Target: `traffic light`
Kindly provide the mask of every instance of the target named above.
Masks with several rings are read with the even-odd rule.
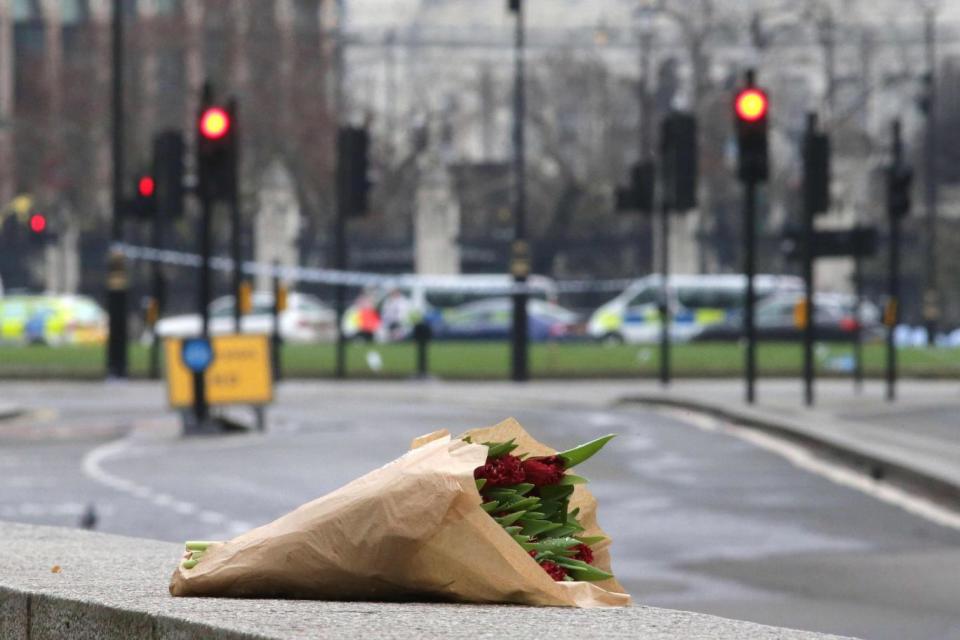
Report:
[[[234,101],[225,105],[215,104],[212,99],[212,91],[208,85],[205,89],[197,121],[197,157],[198,191],[201,197],[210,201],[231,200],[235,195],[237,184],[237,127]]]
[[[156,206],[160,214],[166,217],[175,218],[183,214],[184,192],[184,144],[182,132],[170,130],[155,135],[153,142],[153,165],[156,195]]]
[[[747,84],[736,96],[734,102],[734,111],[739,158],[738,177],[745,182],[757,183],[766,181],[768,177],[768,121],[769,101],[765,92],[753,84],[752,72],[747,78]]]
[[[34,213],[29,216],[28,225],[31,233],[33,237],[40,238],[45,237],[48,232],[48,222],[46,216],[41,213]]]
[[[371,184],[368,178],[368,162],[369,134],[365,128],[343,127],[338,130],[337,159],[337,191],[338,207],[341,215],[348,217],[357,217],[365,215],[368,210],[368,194]]]
[[[132,204],[133,213],[138,217],[147,218],[152,217],[156,211],[156,182],[152,174],[144,172],[135,176],[135,182],[134,186],[135,194]]]
[[[661,145],[664,198],[667,210],[676,211],[686,211],[697,206],[697,182],[698,164],[697,127],[696,118],[691,114],[672,110],[664,119],[661,126]]]
[[[810,214],[825,213],[830,207],[830,146],[827,134],[817,131],[815,119],[811,118],[804,140],[803,151],[804,183],[804,209]]]
[[[891,216],[899,218],[905,217],[910,213],[913,172],[911,168],[900,163],[887,168],[887,200],[888,212]]]
[[[627,186],[623,188],[617,188],[615,194],[617,211],[629,213],[638,211],[643,214],[651,214],[654,210],[656,168],[652,161],[640,161],[633,164],[630,171],[630,180]]]

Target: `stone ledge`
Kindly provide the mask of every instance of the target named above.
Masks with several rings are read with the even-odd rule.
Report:
[[[558,640],[591,638],[645,640],[664,640],[672,638],[778,640],[824,640],[835,636],[778,628],[695,613],[640,606],[588,610],[478,605],[171,598],[167,591],[168,579],[182,552],[176,544],[75,530],[0,522],[0,634],[0,638],[15,640],[43,640],[68,637],[77,640],[192,640],[197,639],[228,640],[374,637],[396,639],[467,637],[476,640],[510,637],[549,637]]]

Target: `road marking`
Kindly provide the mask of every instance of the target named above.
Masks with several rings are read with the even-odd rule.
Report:
[[[203,508],[191,502],[180,500],[169,494],[155,490],[150,487],[123,478],[104,469],[102,464],[107,460],[120,457],[135,450],[130,439],[125,437],[121,439],[101,445],[87,452],[82,461],[82,469],[84,474],[96,482],[145,502],[149,502],[158,507],[170,510],[185,516],[197,514],[197,518],[205,524],[226,525],[226,531],[233,535],[249,530],[251,526],[246,521],[233,520],[221,513]]]
[[[960,529],[960,512],[950,509],[928,499],[839,464],[816,456],[810,449],[773,435],[690,410],[665,407],[658,407],[654,410],[673,419],[692,425],[705,431],[726,433],[781,456],[797,467],[825,478],[835,483],[861,492],[942,526]]]

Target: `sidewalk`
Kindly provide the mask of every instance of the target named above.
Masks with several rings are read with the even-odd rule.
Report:
[[[830,453],[865,468],[875,477],[902,482],[956,507],[960,504],[960,386],[955,382],[925,381],[904,381],[898,387],[898,401],[886,402],[882,382],[869,382],[861,394],[855,394],[851,383],[843,381],[824,381],[817,384],[816,405],[809,409],[802,404],[802,389],[800,381],[762,381],[757,388],[757,402],[753,407],[743,402],[743,385],[738,381],[682,381],[667,389],[645,388],[623,396],[622,401],[673,406],[703,412],[825,449]]]
[[[366,637],[392,639],[546,637],[557,640],[611,639],[664,640],[675,638],[777,640],[825,640],[836,636],[784,629],[682,611],[636,606],[617,609],[579,609],[439,604],[173,598],[167,593],[168,580],[183,550],[179,545],[68,529],[0,523],[0,606],[0,638],[42,640],[61,638],[112,640],[183,640],[191,637],[212,640],[325,638],[330,639]]]

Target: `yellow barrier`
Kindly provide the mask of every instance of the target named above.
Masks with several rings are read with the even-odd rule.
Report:
[[[267,335],[225,335],[211,338],[214,359],[205,373],[206,400],[211,405],[247,404],[252,405],[264,405],[273,401],[273,383],[271,370],[269,341]],[[194,375],[184,364],[181,357],[182,339],[166,339],[165,352],[168,397],[171,407],[180,408],[192,406]]]

